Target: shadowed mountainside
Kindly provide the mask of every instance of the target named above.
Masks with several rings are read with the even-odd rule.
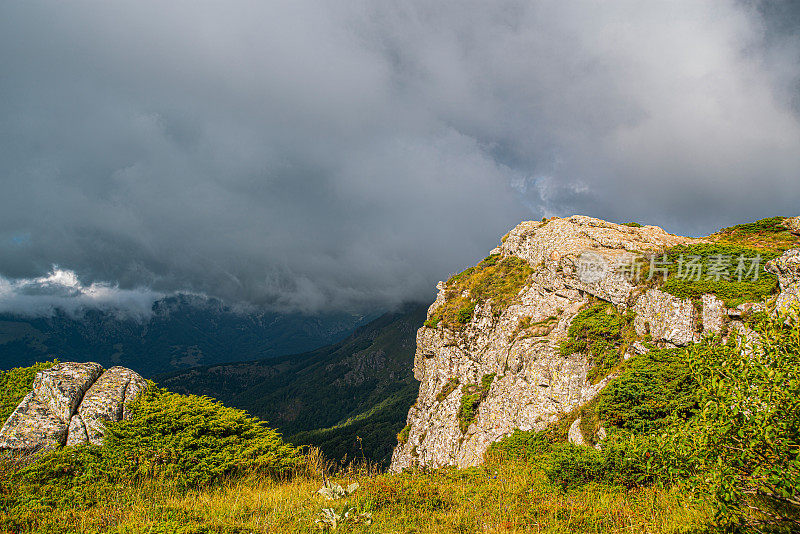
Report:
[[[425,317],[427,305],[410,305],[400,311],[386,314],[359,329],[346,339],[333,345],[302,354],[262,360],[193,368],[155,377],[158,383],[172,391],[189,394],[208,395],[268,421],[271,426],[281,431],[290,442],[319,445],[329,457],[337,459],[365,456],[374,462],[387,463],[396,442],[395,435],[403,426],[406,413],[417,393],[418,384],[413,377],[412,368],[417,332]]]
[[[73,317],[58,310],[48,317],[30,317],[0,313],[0,369],[30,365],[36,362],[57,358],[63,361],[94,361],[106,367],[122,365],[147,376],[200,365],[208,365],[246,359],[267,358],[306,351],[336,342],[373,318],[342,313],[311,316],[299,314],[257,313],[238,313],[216,300],[181,295],[156,301],[150,320],[139,321],[100,310],[88,310],[80,317]]]

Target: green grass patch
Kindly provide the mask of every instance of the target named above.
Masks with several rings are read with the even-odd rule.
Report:
[[[462,432],[465,433],[474,420],[479,406],[482,401],[487,395],[492,383],[496,376],[496,373],[491,373],[483,376],[481,380],[480,384],[468,384],[462,387],[462,395],[458,414],[459,426]]]
[[[397,439],[400,444],[405,444],[408,440],[411,427],[411,426],[412,425],[408,424],[397,434]]]
[[[557,325],[558,319],[556,316],[550,316],[538,321],[533,322],[531,317],[527,316],[520,320],[516,328],[509,338],[509,343],[518,336],[522,338],[540,337],[548,335]]]
[[[778,256],[780,252],[749,246],[719,242],[708,244],[701,244],[673,247],[666,252],[668,276],[661,286],[663,290],[679,298],[690,299],[698,303],[703,294],[708,293],[714,294],[730,308],[746,302],[760,302],[772,295],[778,290],[778,281],[776,276],[764,271],[763,267],[766,262]]]
[[[790,233],[783,224],[784,218],[779,216],[762,219],[754,222],[737,225],[725,228],[708,237],[714,241],[724,243],[735,244],[763,249],[774,252],[781,252],[787,249],[800,245],[800,238]]]
[[[666,478],[657,474],[648,465],[648,460],[659,454],[657,441],[650,435],[637,435],[622,433],[613,434],[603,442],[603,448],[598,450],[590,446],[572,444],[561,438],[552,425],[543,431],[516,431],[491,445],[486,454],[487,465],[523,462],[532,463],[541,466],[549,481],[562,491],[569,491],[592,483],[624,486],[629,488],[649,485],[658,480],[666,483]]]
[[[444,400],[458,387],[459,383],[459,379],[455,377],[451,377],[444,385],[441,390],[436,396],[436,400],[440,402]]]
[[[441,316],[437,314],[435,314],[425,321],[424,322],[424,326],[434,329],[437,327],[441,320]]]
[[[451,329],[459,329],[471,320],[476,305],[491,299],[494,316],[499,316],[506,307],[515,301],[519,293],[526,284],[533,270],[526,261],[515,256],[509,256],[502,258],[498,253],[486,258],[477,265],[451,277],[445,284],[445,303],[428,318],[425,325],[431,328],[437,327],[440,323]]]

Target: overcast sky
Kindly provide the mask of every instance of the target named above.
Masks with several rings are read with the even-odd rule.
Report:
[[[357,309],[433,297],[435,282],[479,260],[520,220],[580,213],[613,220],[655,223],[672,232],[703,236],[722,226],[777,214],[800,215],[800,11],[789,2],[699,1],[584,2],[534,1],[192,1],[49,2],[7,0],[0,9],[0,311],[71,297],[145,307],[148,296],[186,290],[283,310]]]

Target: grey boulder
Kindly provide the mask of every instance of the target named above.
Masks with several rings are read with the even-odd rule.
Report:
[[[130,416],[125,407],[147,388],[146,380],[133,371],[120,367],[115,367],[105,372],[98,363],[63,362],[38,373],[34,380],[32,391],[26,395],[0,430],[0,449],[29,450],[51,449],[66,445],[88,443],[101,444],[105,422],[118,421]]]

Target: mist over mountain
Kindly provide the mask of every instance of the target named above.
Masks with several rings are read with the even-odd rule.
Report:
[[[35,362],[57,358],[62,361],[95,361],[106,367],[121,365],[135,370],[146,376],[181,368],[299,353],[338,341],[375,316],[331,312],[311,315],[298,313],[286,314],[236,310],[218,300],[186,295],[178,295],[157,300],[146,317],[121,316],[117,311],[94,308],[68,312],[57,308],[44,315],[34,316],[0,312],[0,369],[29,365]]]

